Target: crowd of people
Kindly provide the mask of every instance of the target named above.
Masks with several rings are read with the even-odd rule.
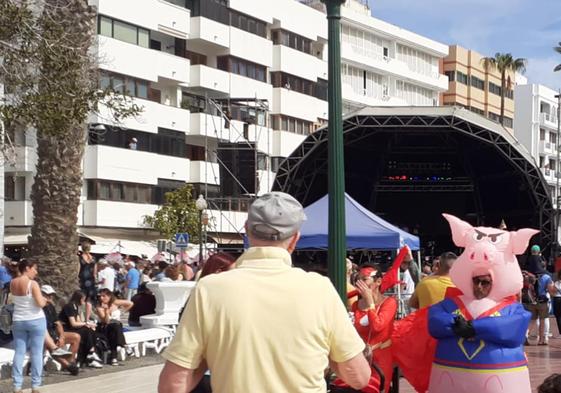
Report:
[[[24,355],[30,353],[32,393],[36,392],[42,381],[45,352],[72,375],[77,375],[83,367],[101,368],[105,365],[119,365],[120,352],[127,352],[124,333],[127,329],[141,326],[141,316],[155,313],[156,299],[146,285],[152,281],[163,281],[192,280],[229,270],[234,266],[235,258],[228,254],[220,253],[210,256],[201,267],[184,263],[173,264],[163,260],[153,262],[136,258],[126,258],[111,263],[107,258],[97,258],[91,254],[89,243],[82,243],[79,255],[79,286],[66,301],[57,295],[55,288],[47,284],[40,286],[37,281],[40,276],[38,260],[28,259],[13,261],[4,257],[0,264],[0,296],[3,310],[7,310],[10,315],[9,321],[2,326],[2,346],[13,348],[15,353],[12,368],[14,392],[22,392]]]
[[[518,359],[523,391],[529,384],[527,361],[523,354],[522,346],[530,315],[526,310],[533,309],[509,294],[517,287],[516,271],[505,275],[515,280],[502,282],[491,270],[473,267],[475,259],[488,261],[488,252],[496,252],[493,270],[506,269],[527,246],[532,230],[513,232],[504,238],[513,242],[513,246],[495,250],[496,238],[502,234],[485,234],[454,217],[448,217],[457,247],[473,247],[469,255],[446,252],[418,269],[410,253],[395,263],[401,273],[396,283],[398,291],[386,292],[384,281],[388,275],[376,264],[355,265],[347,259],[348,301],[346,310],[331,285],[319,275],[292,268],[291,256],[299,237],[299,228],[305,217],[301,206],[294,198],[282,193],[269,193],[256,200],[250,207],[245,228],[250,247],[236,262],[236,268],[226,274],[199,281],[189,300],[175,337],[163,356],[167,360],[159,379],[159,393],[172,393],[190,391],[203,392],[201,385],[211,374],[212,388],[216,393],[250,391],[301,392],[321,391],[327,376],[330,392],[389,392],[395,359],[392,347],[397,327],[396,318],[410,323],[408,314],[429,316],[425,330],[438,341],[436,357],[428,359],[428,363],[446,361],[447,357],[464,356],[470,361],[482,350],[475,348],[475,354],[460,354],[457,343],[470,342],[479,337],[489,343],[477,362],[500,362],[503,355]],[[454,375],[475,381],[474,386],[489,384],[490,392],[503,381],[511,386],[514,380],[508,373],[496,380],[484,380],[486,373],[476,377],[461,368]],[[537,272],[536,292],[546,292],[554,305],[560,294],[561,281],[544,278]],[[559,388],[559,377],[553,374],[540,388],[539,392],[550,392],[552,386]],[[444,380],[430,375],[432,392],[452,391],[433,382]],[[455,263],[462,258],[461,267],[452,281],[450,273]],[[468,244],[463,236],[468,229],[474,233],[474,241]],[[459,271],[465,271],[461,287],[455,288]],[[442,348],[455,347],[442,357]],[[423,356],[422,345],[414,348]],[[427,341],[427,353],[431,354],[431,344]],[[465,230],[458,236],[458,226]],[[509,325],[513,331],[503,332]],[[440,363],[432,368],[439,371]]]

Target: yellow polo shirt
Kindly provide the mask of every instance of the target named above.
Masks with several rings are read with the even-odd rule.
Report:
[[[440,276],[436,275],[427,277],[420,282],[415,289],[415,293],[419,301],[419,308],[430,306],[444,300],[447,288],[454,286],[449,276]]]
[[[220,274],[207,276],[201,279],[190,298],[173,340],[163,355],[167,360],[185,368],[196,369],[202,360],[206,360],[212,375],[212,390],[216,393],[244,393],[251,392],[268,393],[308,393],[325,392],[324,371],[328,366],[328,358],[336,362],[347,361],[362,352],[364,344],[351,323],[346,310],[330,281],[315,273],[307,273],[298,268],[292,268],[290,254],[284,249],[273,247],[254,247],[246,251],[237,261],[237,268]]]

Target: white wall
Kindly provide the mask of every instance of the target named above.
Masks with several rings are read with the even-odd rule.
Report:
[[[89,179],[100,179],[156,185],[159,178],[189,182],[190,176],[190,160],[187,159],[128,149],[98,145],[93,145],[86,148],[84,171],[84,178]]]
[[[133,228],[143,227],[143,217],[147,215],[152,215],[159,206],[147,204],[120,202],[95,200],[85,200],[83,203],[83,225],[88,226],[103,226],[110,227]]]
[[[135,25],[155,31],[160,31],[170,35],[185,39],[189,33],[190,29],[190,10],[170,3],[162,0],[91,0],[88,2],[97,6],[99,14],[105,15],[129,22]]]

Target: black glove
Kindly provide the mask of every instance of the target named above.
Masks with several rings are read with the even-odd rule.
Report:
[[[473,338],[476,334],[474,327],[472,325],[471,321],[467,321],[461,316],[457,316],[454,320],[454,324],[452,325],[452,329],[455,334],[460,337],[467,338],[465,339]]]

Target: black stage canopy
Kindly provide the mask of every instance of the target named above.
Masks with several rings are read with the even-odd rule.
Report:
[[[525,227],[532,227],[542,230],[537,241],[545,248],[549,248],[553,240],[553,211],[550,189],[531,155],[505,128],[479,115],[459,107],[367,107],[347,115],[343,121],[345,149],[346,192],[368,209],[414,234],[419,233],[424,247],[431,254],[453,249],[448,225],[441,216],[442,212],[452,213],[473,224],[498,227],[503,218],[509,230]],[[307,137],[304,141],[280,166],[275,181],[274,189],[290,193],[307,206],[327,193],[327,128],[322,128]]]

